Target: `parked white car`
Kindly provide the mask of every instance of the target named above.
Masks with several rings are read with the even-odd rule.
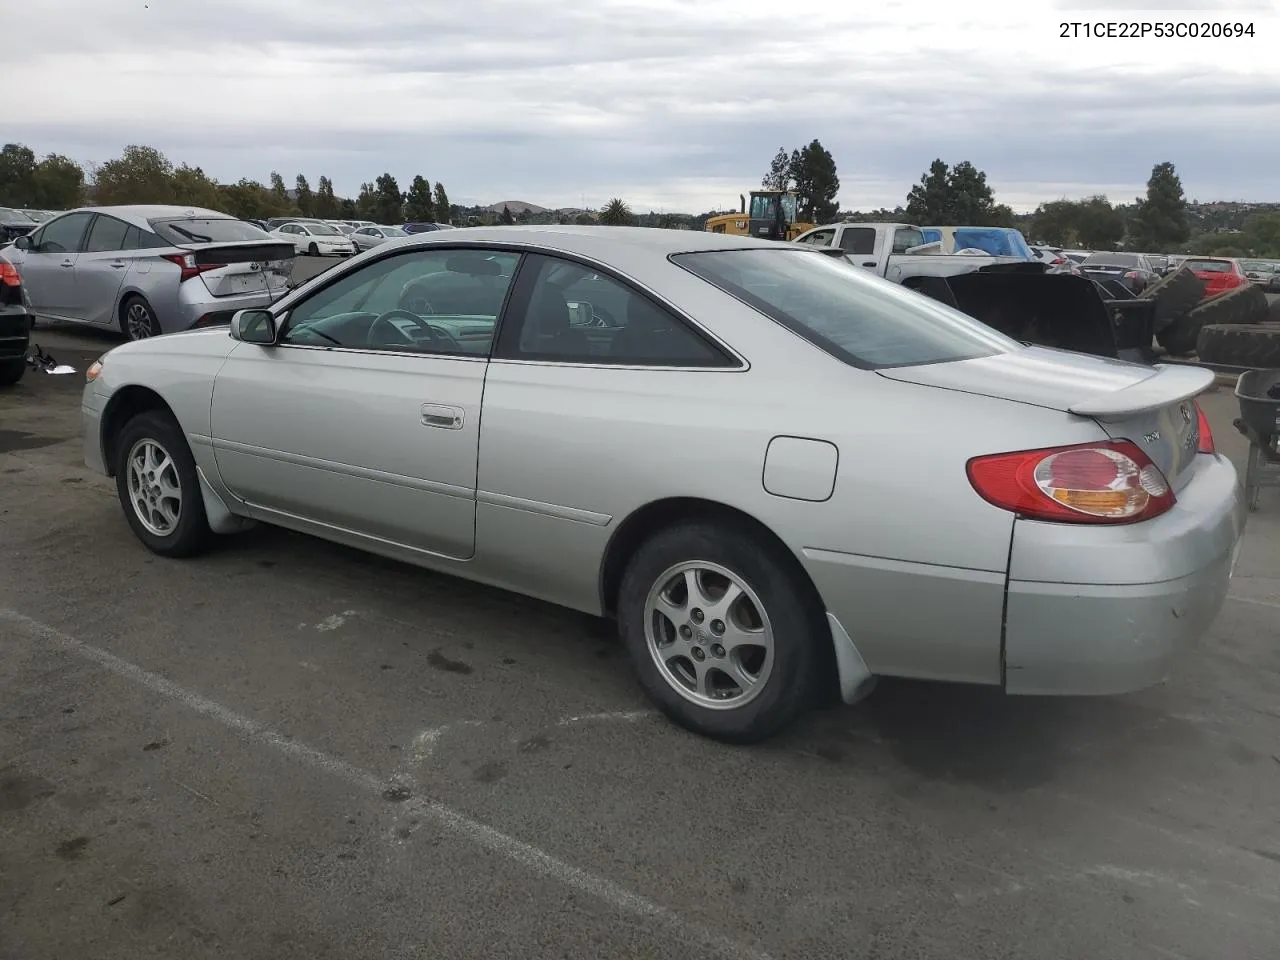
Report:
[[[274,236],[292,242],[297,253],[313,256],[324,256],[328,255],[347,256],[356,253],[356,248],[352,241],[333,225],[315,221],[294,221],[283,224],[271,232]]]

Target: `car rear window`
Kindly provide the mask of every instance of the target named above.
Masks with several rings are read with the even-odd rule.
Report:
[[[1140,265],[1140,258],[1133,254],[1123,254],[1110,253],[1106,254],[1091,254],[1083,260],[1084,265],[1102,265],[1135,266]]]
[[[1189,268],[1193,271],[1208,272],[1220,272],[1224,273],[1233,272],[1233,266],[1230,261],[1220,260],[1190,259],[1183,262],[1182,266]]]
[[[269,241],[273,239],[266,231],[251,223],[229,217],[225,218],[196,218],[150,221],[152,227],[162,238],[176,245],[188,245],[194,243],[214,243],[248,241]]]
[[[973,359],[1018,350],[1022,345],[971,317],[930,298],[869,274],[866,270],[815,251],[784,249],[753,249],[675,254],[672,261],[773,319],[836,358],[865,370]]]

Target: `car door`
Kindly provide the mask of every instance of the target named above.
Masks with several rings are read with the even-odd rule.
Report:
[[[32,246],[26,250],[20,267],[24,285],[36,315],[62,319],[77,319],[78,299],[77,293],[76,266],[82,248],[86,230],[95,215],[89,212],[72,212],[49,221],[32,235]]]
[[[90,225],[82,251],[78,257],[75,269],[76,279],[76,317],[92,323],[106,325],[116,323],[116,302],[121,287],[134,261],[138,244],[139,229],[107,214],[98,214]]]
[[[261,519],[346,540],[364,538],[458,560],[471,558],[475,545],[476,465],[484,376],[498,315],[520,255],[435,247],[398,252],[342,272],[300,301],[283,304],[276,344],[238,343],[216,377],[211,410],[212,441],[220,479]]]
[[[671,477],[713,473],[722,448],[697,438],[722,419],[728,424],[749,398],[750,383],[736,374],[746,367],[681,317],[622,278],[554,255],[528,254],[522,266],[486,377],[478,470],[477,556],[500,582],[555,602],[588,609],[598,600],[598,559],[617,523],[645,497],[665,487]],[[682,456],[670,458],[673,435],[693,434]],[[583,313],[596,319],[582,324]]]

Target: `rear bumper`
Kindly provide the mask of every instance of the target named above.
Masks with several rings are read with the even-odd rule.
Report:
[[[1224,457],[1200,456],[1193,477],[1178,493],[1178,502],[1170,512],[1144,525],[1140,537],[1132,527],[1097,527],[1016,521],[1007,592],[1005,627],[1005,686],[1007,693],[1071,695],[1120,694],[1161,683],[1180,654],[1203,636],[1224,603],[1246,516],[1235,469]]]
[[[23,307],[15,306],[13,307],[0,307],[0,360],[18,359],[26,356],[29,345],[31,322],[31,314]]]
[[[176,323],[170,328],[168,318],[162,317],[162,324],[166,333],[227,323],[235,312],[242,309],[262,309],[271,305],[282,294],[265,291],[222,297],[214,297],[203,284],[195,281],[189,281],[181,286],[178,297]]]

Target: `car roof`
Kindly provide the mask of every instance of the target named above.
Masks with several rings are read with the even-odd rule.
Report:
[[[491,244],[504,242],[545,246],[566,252],[605,259],[639,253],[665,257],[671,254],[739,249],[791,249],[792,245],[774,241],[702,231],[614,226],[540,225],[510,225],[506,226],[460,228],[453,230],[411,234],[409,239],[398,241],[400,248],[437,245],[456,245],[476,241]]]
[[[205,208],[178,205],[141,204],[133,205],[85,206],[67,212],[86,212],[99,213],[116,217],[137,226],[145,227],[153,220],[178,219],[239,219],[223,212]]]

